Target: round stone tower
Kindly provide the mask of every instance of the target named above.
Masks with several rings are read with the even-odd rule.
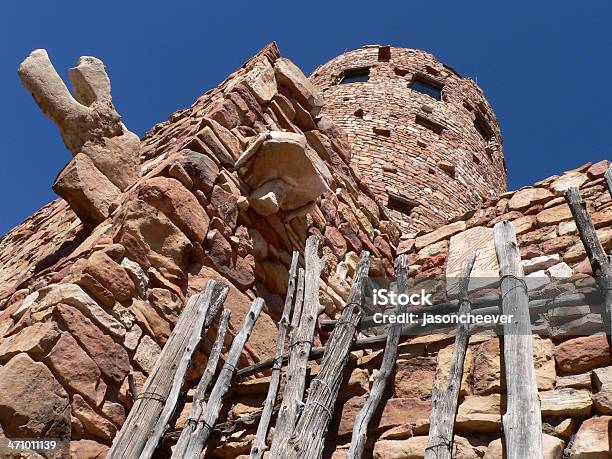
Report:
[[[493,110],[481,90],[471,78],[463,77],[450,67],[440,62],[430,53],[418,50],[375,45],[347,52],[319,67],[311,76],[311,80],[323,93],[326,102],[321,114],[329,117],[346,131],[353,150],[352,162],[381,201],[409,232],[432,229],[475,208],[489,198],[506,191],[506,171],[500,130]]]

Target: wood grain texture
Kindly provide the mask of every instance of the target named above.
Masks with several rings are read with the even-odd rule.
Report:
[[[183,458],[191,437],[197,426],[197,422],[203,411],[207,391],[215,375],[225,338],[228,329],[231,312],[229,309],[224,309],[220,319],[215,341],[211,349],[206,367],[200,380],[196,388],[189,418],[185,424],[178,441],[172,454],[172,458]]]
[[[542,459],[542,424],[533,357],[533,347],[527,290],[514,228],[509,221],[501,221],[494,226],[494,238],[501,276],[500,287],[502,298],[502,314],[512,317],[508,324],[504,324],[503,349],[507,398],[507,409],[502,419],[507,459]]]
[[[330,336],[317,376],[311,382],[303,411],[285,448],[281,450],[282,457],[293,459],[311,459],[320,458],[323,452],[325,437],[332,418],[338,392],[343,380],[344,371],[351,347],[362,312],[365,298],[365,287],[367,282],[370,263],[370,255],[368,251],[363,251],[355,272],[346,305],[341,314],[340,320]]]
[[[142,457],[150,457],[160,439],[175,408],[181,386],[192,355],[201,338],[203,329],[208,327],[227,296],[229,288],[224,282],[210,280],[202,293],[194,295],[187,302],[143,389],[133,406],[122,428],[117,435],[107,457],[113,459]],[[151,445],[147,448],[147,455],[143,452],[147,444]]]
[[[463,373],[464,361],[467,350],[469,338],[469,322],[458,324],[456,331],[454,351],[447,381],[434,382],[432,390],[432,411],[430,417],[430,424],[428,442],[424,457],[426,459],[451,459],[453,450],[454,421],[456,417],[459,394]],[[470,250],[459,277],[458,287],[460,303],[458,316],[467,316],[472,309],[468,297],[468,289],[470,281],[470,277],[476,258],[476,252]]]
[[[395,367],[401,333],[402,325],[398,323],[389,325],[386,339],[385,348],[381,365],[379,370],[374,379],[368,398],[356,417],[353,429],[351,442],[347,456],[350,459],[359,459],[362,457],[366,442],[367,436],[367,430],[370,423],[379,406],[392,373]],[[397,262],[397,294],[407,293],[408,287],[408,259],[407,255],[399,255]],[[394,307],[394,313],[398,315],[403,314],[406,310],[406,306],[399,303]]]
[[[245,318],[241,329],[234,339],[223,366],[219,374],[203,413],[198,420],[197,426],[191,436],[183,457],[186,459],[198,459],[203,449],[206,445],[219,415],[222,405],[223,399],[229,388],[237,364],[244,347],[250,335],[263,307],[264,303],[263,299],[257,297],[253,302],[250,309]]]

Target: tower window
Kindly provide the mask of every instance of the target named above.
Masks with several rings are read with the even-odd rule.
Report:
[[[488,123],[482,115],[477,114],[474,120],[474,126],[477,131],[485,141],[485,142],[489,142],[493,136],[493,132],[491,128]]]
[[[425,94],[437,100],[441,100],[442,93],[443,83],[429,76],[424,74],[419,73],[415,75],[409,87],[413,90]]]
[[[361,67],[359,68],[345,69],[342,73],[337,82],[337,84],[345,84],[363,82],[368,82],[369,78],[370,67]]]
[[[389,192],[388,197],[387,206],[392,209],[401,212],[405,214],[409,214],[414,208],[420,206],[421,204],[420,202],[414,199],[409,198],[403,195],[398,194]]]

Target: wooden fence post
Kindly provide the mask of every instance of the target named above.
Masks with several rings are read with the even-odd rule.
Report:
[[[270,453],[270,458],[281,458],[281,452],[285,447],[292,433],[297,420],[299,406],[302,404],[304,394],[306,373],[317,319],[322,310],[319,300],[320,273],[324,265],[324,258],[318,258],[318,237],[310,236],[307,240],[304,254],[305,262],[304,291],[302,308],[297,328],[293,330],[290,347],[290,353],[282,402],[277,418]]]
[[[297,268],[299,253],[294,250],[290,269],[288,287],[284,307],[278,329],[275,359],[272,369],[270,382],[260,421],[257,430],[256,437],[252,444],[250,455],[250,459],[258,459],[262,458],[266,447],[266,438],[280,383],[285,342],[290,320],[296,286]]]
[[[164,432],[168,421],[174,411],[182,383],[191,358],[201,338],[203,330],[209,326],[225,299],[229,288],[224,282],[209,280],[204,292],[193,296],[189,299],[144,386],[121,429],[115,438],[107,457],[111,459],[129,459],[147,457],[144,453],[145,445],[149,442],[156,446]]]
[[[252,331],[256,321],[263,307],[264,303],[263,299],[257,297],[253,302],[250,309],[245,318],[241,330],[234,338],[225,362],[220,372],[216,382],[212,390],[207,404],[203,413],[198,420],[198,424],[190,438],[183,457],[172,455],[178,459],[198,459],[209,438],[213,428],[218,418],[222,405],[223,399],[230,385],[237,364],[243,349]]]
[[[359,412],[355,420],[352,435],[351,443],[347,457],[349,459],[361,459],[366,443],[368,426],[378,407],[382,398],[390,376],[395,366],[402,326],[401,323],[389,324],[382,362],[379,370],[374,379],[370,393],[364,405]],[[405,255],[400,255],[397,260],[397,294],[407,293],[408,285],[408,257]],[[398,302],[394,309],[394,313],[398,315],[405,313],[406,307]]]
[[[495,224],[493,234],[501,277],[500,286],[502,301],[502,313],[509,318],[509,323],[504,324],[503,349],[507,395],[507,409],[502,419],[506,447],[507,459],[542,459],[542,424],[533,357],[533,347],[528,299],[528,293],[513,225],[506,220]]]
[[[469,322],[457,324],[454,351],[447,381],[434,381],[432,393],[432,409],[430,421],[428,444],[425,452],[424,459],[452,459],[453,445],[454,424],[456,416],[460,388],[463,375],[464,362],[469,340]],[[468,296],[468,290],[471,272],[476,259],[475,251],[470,251],[468,255],[459,279],[459,317],[465,317],[471,312],[471,306]]]
[[[565,198],[570,208],[582,242],[591,265],[593,273],[599,288],[604,298],[604,309],[606,316],[605,324],[606,328],[605,331],[608,336],[612,338],[612,269],[608,255],[606,254],[598,237],[590,216],[586,209],[586,205],[580,194],[579,190],[574,187],[570,187],[565,192]],[[612,179],[609,173],[612,169],[608,169],[606,179]]]
[[[220,320],[216,338],[209,355],[207,365],[195,391],[190,416],[185,425],[173,452],[173,457],[184,457],[191,436],[197,427],[197,423],[203,411],[206,392],[214,377],[222,350],[226,333],[228,328],[231,311],[226,308],[223,312]]]
[[[337,396],[343,378],[344,370],[361,315],[365,297],[365,287],[367,282],[370,263],[370,255],[368,251],[363,251],[355,272],[351,289],[348,296],[347,303],[341,314],[340,320],[334,329],[330,337],[320,365],[319,373],[311,382],[306,401],[301,415],[285,448],[281,453],[283,457],[293,459],[317,459],[321,457],[323,451],[325,436],[332,417]]]

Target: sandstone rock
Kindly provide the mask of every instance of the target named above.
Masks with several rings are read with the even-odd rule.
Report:
[[[563,376],[557,378],[555,385],[556,388],[573,388],[580,389],[582,388],[591,389],[591,373],[585,373],[581,374]]]
[[[546,226],[550,225],[557,224],[563,221],[570,220],[573,218],[569,206],[566,204],[562,204],[543,210],[536,215],[537,222],[539,226]]]
[[[183,307],[183,303],[178,296],[167,290],[162,288],[154,288],[149,291],[148,300],[159,313],[167,320],[173,324],[175,324],[179,317]]]
[[[498,338],[494,338],[475,347],[473,351],[474,355],[474,392],[477,394],[486,394],[501,390],[500,375],[500,346]]]
[[[417,250],[419,250],[428,245],[450,237],[465,230],[466,228],[466,223],[463,221],[459,221],[443,226],[429,233],[422,236],[417,237],[415,243]]]
[[[137,292],[140,297],[145,297],[149,284],[149,279],[147,275],[141,267],[136,263],[132,261],[128,258],[123,258],[121,261],[121,265],[125,270],[128,274],[135,286]]]
[[[521,263],[523,267],[524,274],[530,274],[533,272],[547,269],[560,261],[560,256],[557,254],[553,254],[551,255],[546,255],[535,257],[531,259],[527,260],[522,260]]]
[[[595,212],[591,214],[592,221],[596,229],[597,228],[608,227],[612,222],[612,207],[608,207],[600,211]]]
[[[70,459],[105,459],[108,453],[109,447],[92,440],[82,439],[83,440],[71,441],[70,444]]]
[[[174,179],[163,177],[153,177],[142,184],[138,190],[138,195],[140,199],[161,211],[180,229],[193,241],[201,243],[204,239],[208,230],[209,217],[198,202],[194,195],[182,186],[180,182]]]
[[[556,372],[554,356],[554,345],[550,339],[545,339],[534,336],[533,341],[533,353],[534,365],[536,372],[536,377],[538,390],[552,390],[555,386],[556,376]]]
[[[551,189],[557,192],[562,192],[571,187],[575,187],[580,188],[581,185],[588,180],[587,175],[581,172],[573,171],[574,172],[567,173],[556,179],[551,185]]]
[[[162,346],[164,345],[171,333],[170,323],[160,316],[150,302],[141,300],[133,299],[130,310],[133,312],[137,319],[139,324],[146,330],[149,335],[153,336],[158,343]]]
[[[60,335],[59,331],[56,324],[52,322],[46,322],[44,323],[36,323],[23,329],[17,333],[0,340],[0,363],[5,363],[18,354],[24,352],[35,358],[39,359],[50,351]]]
[[[310,112],[312,116],[317,116],[323,105],[323,99],[316,88],[314,86],[296,65],[289,60],[284,58],[278,58],[274,65],[275,75],[279,86],[286,86],[293,94],[302,106]]]
[[[126,248],[130,258],[136,262],[146,271],[151,267],[159,271],[167,280],[173,283],[180,284],[185,277],[186,261],[192,246],[191,242],[179,228],[171,222],[167,216],[156,208],[142,201],[136,200],[126,205],[118,217],[118,229],[114,238]]]
[[[537,244],[557,237],[556,227],[551,227],[537,228],[529,232],[517,236],[518,243],[521,247],[526,246],[530,244]]]
[[[287,288],[289,277],[288,270],[283,264],[269,260],[266,260],[261,263],[261,267],[265,274],[266,284],[272,291],[281,295],[285,295]]]
[[[425,399],[431,396],[433,382],[436,375],[436,366],[435,359],[428,357],[416,357],[418,358],[407,360],[398,360],[396,364],[396,369],[393,387],[395,396],[399,398],[416,398]]]
[[[493,240],[493,229],[484,227],[474,227],[454,235],[450,239],[450,243],[446,269],[447,295],[458,295],[458,285],[459,277],[467,256],[470,250],[475,250],[477,254],[476,260],[472,271],[469,289],[472,290],[485,287],[497,283],[498,279],[499,268]]]
[[[152,370],[161,352],[161,349],[150,336],[144,335],[142,338],[133,358],[134,362],[148,375]]]
[[[118,427],[121,427],[125,421],[126,417],[124,408],[122,404],[106,401],[102,408],[102,413]]]
[[[134,351],[137,347],[139,342],[142,335],[142,329],[137,324],[133,324],[124,337],[123,344],[126,349],[130,351]]]
[[[555,436],[559,437],[566,440],[574,433],[577,423],[575,419],[568,418],[558,423],[554,428],[554,432]]]
[[[447,387],[450,368],[454,353],[454,345],[443,348],[439,351],[437,357],[437,366],[435,380],[436,387]],[[459,395],[463,396],[471,393],[471,376],[474,366],[474,357],[471,349],[468,347],[464,360],[463,373]]]
[[[607,170],[610,164],[609,160],[602,160],[590,166],[587,171],[587,174],[591,179],[603,177],[604,174]]]
[[[326,243],[330,246],[335,256],[339,259],[343,259],[346,253],[347,249],[347,245],[345,240],[339,230],[334,227],[330,226],[325,228],[325,233],[324,235]]]
[[[212,191],[210,198],[210,202],[217,212],[219,216],[232,230],[236,227],[238,215],[238,199],[241,195],[239,190],[228,191],[221,186],[215,186]]]
[[[508,205],[511,210],[521,210],[547,201],[553,197],[553,195],[547,188],[526,188],[516,192],[509,201]]]
[[[210,157],[192,150],[184,149],[180,153],[176,160],[177,164],[180,164],[189,175],[195,187],[200,190],[207,193],[212,189],[219,174],[219,169],[217,165]]]
[[[240,153],[241,146],[240,142],[236,136],[229,130],[216,121],[210,118],[206,117],[202,119],[202,125],[210,127],[210,128],[221,142],[233,158],[237,159]]]
[[[203,142],[206,147],[219,162],[226,168],[234,168],[235,161],[233,157],[214,132],[209,126],[205,126],[197,135],[197,138]],[[215,119],[211,115],[210,119]]]
[[[564,262],[562,262],[547,268],[546,273],[553,279],[563,279],[572,277],[573,271],[571,267]]]
[[[113,294],[95,278],[89,274],[83,273],[70,280],[74,283],[80,286],[98,302],[107,308],[112,308],[115,303],[115,298]]]
[[[422,459],[427,446],[428,436],[416,436],[403,440],[378,440],[374,446],[373,457],[376,459]],[[455,435],[453,442],[453,450],[452,457],[458,459],[478,459],[480,456],[475,448],[465,438]]]
[[[109,314],[97,303],[82,290],[78,285],[67,283],[65,284],[53,284],[39,290],[39,296],[33,307],[34,312],[41,311],[55,305],[60,303],[69,305],[77,309],[105,330],[116,337],[121,338],[125,335],[125,328],[119,321]]]
[[[545,434],[542,434],[542,455],[543,459],[561,459],[563,453],[564,443],[563,441],[553,436]],[[502,446],[502,439],[498,439],[491,442],[488,447],[483,459],[497,459],[505,457]]]
[[[570,459],[603,459],[612,457],[610,446],[612,440],[611,436],[612,416],[600,416],[588,419],[583,422],[575,436],[569,455]]]
[[[592,403],[589,391],[585,390],[566,388],[540,392],[539,395],[541,406],[542,416],[559,416],[585,418],[589,416],[592,408]]]
[[[216,230],[212,230],[207,237],[205,258],[206,264],[210,265],[219,273],[227,277],[242,290],[245,290],[251,286],[255,279],[253,270],[254,264],[254,259],[252,255],[247,255],[246,257],[236,256],[233,249],[228,241]]]
[[[536,220],[535,216],[531,215],[527,215],[516,219],[511,221],[515,229],[515,234],[518,235],[524,234],[532,230],[536,225]]]
[[[109,290],[118,301],[125,301],[131,299],[135,294],[135,287],[133,282],[123,267],[112,259],[106,253],[99,251],[95,251],[89,258],[84,271],[89,274]]]
[[[58,380],[66,387],[81,394],[88,402],[95,406],[99,406],[102,402],[106,393],[107,385],[100,379],[101,374],[96,364],[78,344],[74,338],[68,333],[64,332],[53,348],[45,358],[44,361],[53,372]]]
[[[114,437],[116,433],[116,428],[112,423],[96,413],[79,394],[74,394],[72,405],[72,413],[81,423],[86,432],[87,432],[94,436],[110,442]]]
[[[10,361],[0,368],[0,422],[6,435],[20,437],[26,436],[37,437],[64,438],[70,435],[70,408],[68,395],[64,389],[57,381],[50,370],[42,362],[33,362],[27,354],[22,353],[13,357]]]
[[[455,424],[455,431],[462,433],[486,433],[498,432],[501,427],[501,398],[499,394],[493,394],[485,396],[466,396],[463,401],[459,406]]]
[[[285,197],[284,184],[279,178],[278,180],[271,180],[255,190],[249,197],[249,206],[259,214],[264,217],[275,214],[279,211],[284,198]]]
[[[558,228],[558,232],[559,236],[562,236],[570,234],[574,234],[577,232],[577,228],[575,222],[573,221],[569,221],[567,222],[563,222],[559,223]]]
[[[53,185],[53,190],[68,202],[70,206],[84,224],[94,226],[103,221],[109,216],[111,204],[118,198],[120,191],[104,174],[97,169],[90,158],[80,152],[72,160],[60,173]]]
[[[111,383],[120,384],[130,370],[129,358],[126,351],[109,336],[104,333],[76,309],[66,305],[60,304],[57,308],[57,312],[60,320],[66,328],[77,340],[96,364],[105,378]]]
[[[560,370],[565,373],[577,373],[586,371],[596,367],[612,363],[609,346],[605,334],[594,334],[596,335],[586,336],[571,339],[560,344],[555,349],[555,359]]]
[[[237,164],[247,161],[245,176],[246,183],[255,191],[271,180],[277,181],[275,187],[266,187],[266,193],[258,193],[262,196],[273,191],[276,196],[276,201],[281,209],[289,211],[301,208],[317,199],[321,194],[327,190],[333,181],[330,171],[316,153],[307,146],[306,138],[301,134],[276,131],[269,132],[270,138],[264,141],[255,153],[244,152]],[[250,159],[245,159],[247,154],[253,155]]]
[[[244,84],[250,89],[257,100],[261,104],[266,104],[270,102],[277,93],[277,88],[274,69],[268,60],[262,60],[255,65],[244,77]]]

